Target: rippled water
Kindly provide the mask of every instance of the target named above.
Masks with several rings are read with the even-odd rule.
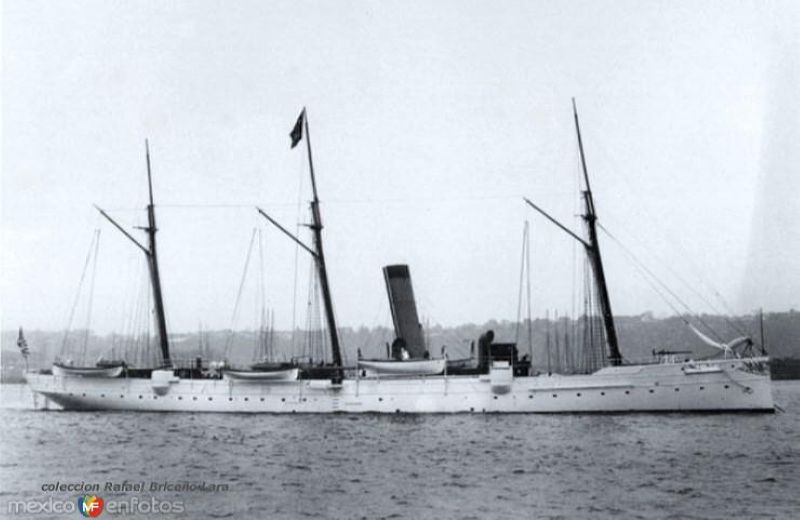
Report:
[[[3,385],[0,475],[0,516],[8,514],[8,500],[56,498],[73,499],[74,493],[42,493],[42,485],[49,482],[198,481],[229,484],[228,492],[101,493],[104,499],[139,497],[185,501],[186,513],[180,518],[519,518],[800,518],[800,382],[775,382],[775,399],[787,412],[770,415],[726,414],[704,415],[517,415],[351,416],[41,412],[29,410],[30,396],[21,385]]]

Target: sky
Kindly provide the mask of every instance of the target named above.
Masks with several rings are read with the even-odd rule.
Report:
[[[2,281],[2,328],[62,329],[86,325],[101,332],[125,331],[143,291],[143,255],[93,209],[97,203],[142,240],[147,191],[143,140],[149,139],[157,210],[160,261],[169,326],[174,331],[248,326],[257,314],[257,272],[265,273],[266,299],[280,329],[303,323],[310,260],[256,214],[258,205],[290,228],[307,221],[308,168],[303,148],[289,149],[289,132],[302,106],[307,107],[324,224],[324,238],[336,314],[341,326],[390,325],[381,266],[409,263],[422,319],[447,326],[517,316],[523,222],[530,221],[532,315],[579,313],[584,260],[574,241],[523,204],[527,196],[579,233],[579,160],[570,100],[577,99],[588,167],[600,222],[611,235],[600,236],[615,314],[693,312],[783,311],[800,307],[800,175],[798,79],[800,6],[790,1],[687,2],[393,1],[272,2],[240,1],[4,1],[2,16]],[[262,230],[261,272],[252,266],[243,284],[241,280],[253,228]],[[645,265],[682,300],[664,302],[637,264]],[[101,230],[97,267],[79,281],[95,228]]]

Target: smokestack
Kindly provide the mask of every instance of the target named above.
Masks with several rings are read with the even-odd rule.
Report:
[[[383,268],[395,331],[396,338],[402,339],[411,358],[421,358],[425,356],[426,348],[421,326],[419,320],[408,265],[391,265]]]

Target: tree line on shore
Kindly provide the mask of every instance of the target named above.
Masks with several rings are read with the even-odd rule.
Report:
[[[535,367],[543,371],[548,364],[567,369],[578,364],[586,352],[588,337],[598,338],[601,323],[581,317],[573,319],[565,316],[558,319],[535,319],[530,323],[505,320],[455,326],[430,325],[424,331],[431,355],[438,358],[444,345],[450,359],[469,357],[472,344],[486,331],[493,330],[496,342],[516,342],[521,355],[529,354]],[[297,357],[318,360],[328,356],[325,331],[296,331],[219,330],[170,334],[173,358],[190,360],[200,356],[206,359],[225,360],[235,364],[245,364],[264,357],[265,350],[275,362]],[[65,344],[63,331],[25,330],[31,353],[29,361],[30,368],[47,368],[58,357],[72,360],[77,364],[93,364],[98,358],[126,360],[130,365],[151,366],[158,363],[158,348],[154,341],[128,335],[87,333],[83,331],[71,331]],[[659,350],[689,351],[688,356],[699,358],[715,354],[716,350],[703,343],[685,324],[681,317],[656,318],[650,312],[635,316],[620,316],[615,319],[623,357],[633,361],[647,361]],[[800,377],[800,312],[793,311],[765,314],[763,318],[764,343],[773,363],[773,377]],[[362,327],[342,327],[340,333],[346,363],[355,363],[358,350],[366,357],[380,358],[386,356],[387,346],[395,337],[389,327]],[[689,320],[701,331],[726,341],[744,335],[750,335],[757,345],[761,344],[761,320],[758,314],[733,317],[716,315],[702,315]],[[21,380],[24,363],[16,345],[17,330],[2,331],[2,382]]]

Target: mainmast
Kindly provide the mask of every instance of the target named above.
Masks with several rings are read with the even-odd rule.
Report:
[[[588,240],[583,239],[525,197],[525,202],[583,245],[590,261],[600,302],[601,310],[609,352],[609,359],[612,365],[620,365],[622,360],[612,311],[600,251],[596,226],[597,219],[586,164],[575,101],[572,99],[574,119],[577,134],[582,170],[586,189],[582,192],[586,210],[583,218],[587,227]]]
[[[139,227],[148,234],[148,247],[144,246],[103,210],[97,207],[100,213],[140,249],[144,252],[148,262],[148,266],[153,292],[155,313],[162,359],[162,365],[168,367],[172,365],[169,349],[169,345],[164,306],[157,256],[156,241],[155,237],[157,230],[155,215],[149,148],[149,142],[145,140],[149,199],[149,203],[147,207],[148,221],[147,227]]]
[[[341,350],[326,266],[322,240],[322,231],[323,227],[320,210],[311,150],[309,127],[305,108],[304,107],[290,135],[291,139],[291,148],[293,148],[305,137],[310,173],[313,197],[310,206],[312,217],[312,223],[308,225],[313,234],[313,246],[309,247],[264,211],[257,207],[258,212],[277,228],[314,257],[322,292],[325,315],[331,346],[334,367],[342,367],[342,361]]]
[[[154,205],[151,170],[149,147],[148,141],[146,140],[146,155],[148,182],[149,198],[149,203],[147,207],[148,217],[148,227],[144,229],[148,235],[149,246],[148,263],[153,291],[156,318],[163,363],[167,367],[171,366],[168,337],[162,291],[158,264],[156,242],[156,234],[157,230]]]
[[[334,366],[342,367],[342,360],[337,326],[335,319],[322,242],[322,232],[323,226],[319,206],[319,202],[313,165],[308,120],[305,107],[301,114],[305,132],[305,137],[313,196],[311,203],[312,222],[310,226],[313,236],[316,264],[322,292],[326,321],[330,337]]]

